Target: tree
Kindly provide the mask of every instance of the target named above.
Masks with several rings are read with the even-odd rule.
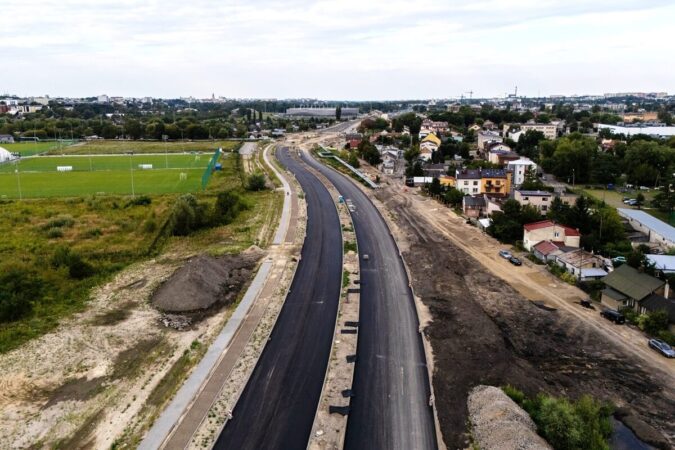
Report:
[[[541,131],[531,130],[527,130],[524,134],[520,136],[515,148],[516,152],[521,155],[529,158],[535,161],[539,161],[539,143],[545,140],[545,136]]]
[[[246,189],[250,191],[260,191],[266,189],[266,182],[265,175],[261,173],[257,172],[252,174],[248,177]]]
[[[439,179],[437,178],[433,178],[431,183],[427,186],[428,193],[433,197],[438,197],[442,193],[442,189],[443,189]]]
[[[247,205],[236,191],[232,190],[227,190],[219,193],[216,200],[215,209],[215,222],[223,224],[229,224],[243,211],[247,209]]]
[[[642,322],[642,324],[644,331],[651,335],[657,335],[660,331],[668,329],[669,317],[667,311],[663,310],[658,310],[647,314],[647,316]]]
[[[454,207],[461,205],[463,200],[464,194],[460,191],[454,188],[451,188],[446,191],[444,195],[444,199],[445,203],[449,204]]]
[[[636,206],[637,206],[639,210],[643,204],[645,200],[645,196],[641,193],[643,192],[639,192],[636,197],[635,202],[636,200]]]
[[[124,130],[125,134],[130,138],[135,140],[141,138],[143,131],[142,127],[140,122],[134,119],[129,119],[125,121]]]
[[[342,109],[341,106],[337,106],[336,111],[336,120],[339,121],[341,120],[341,113]]]

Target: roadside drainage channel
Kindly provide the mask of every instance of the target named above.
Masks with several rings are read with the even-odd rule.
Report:
[[[344,251],[344,244],[348,242],[356,244],[356,236],[347,202],[339,203],[340,194],[325,176],[305,164],[308,170],[314,174],[326,187],[333,198],[339,215],[343,240],[343,285],[341,289],[340,302],[334,331],[333,344],[321,394],[307,448],[309,450],[340,449],[344,446],[355,365],[357,352],[360,298],[360,269],[358,251]],[[345,285],[344,280],[347,275],[350,282]]]
[[[154,450],[162,447],[167,441],[199,394],[203,389],[221,360],[265,285],[274,262],[267,258],[261,265],[242,299],[221,331],[208,349],[204,356],[148,431],[139,445],[138,450]],[[278,230],[284,228],[284,234],[289,227],[291,195],[284,195],[283,211],[290,210],[284,216],[283,212],[278,225]],[[290,189],[290,185],[286,183],[283,188]],[[281,175],[280,180],[286,181]]]

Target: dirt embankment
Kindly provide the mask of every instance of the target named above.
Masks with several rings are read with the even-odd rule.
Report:
[[[542,391],[550,394],[576,397],[589,394],[627,409],[634,420],[643,422],[646,428],[656,431],[649,440],[660,448],[670,448],[675,441],[672,419],[675,414],[675,397],[669,381],[645,370],[619,346],[608,340],[590,325],[563,311],[545,310],[525,299],[507,283],[490,273],[478,262],[434,231],[433,225],[410,213],[404,198],[385,189],[376,194],[393,214],[394,233],[411,271],[414,290],[431,312],[434,320],[424,329],[433,347],[434,359],[433,385],[443,438],[449,449],[467,448],[467,395],[474,386],[484,384],[497,386],[511,384],[532,395]]]
[[[161,311],[169,313],[193,313],[198,314],[215,307],[227,305],[234,301],[241,288],[249,279],[258,261],[264,253],[260,248],[252,247],[238,255],[226,255],[216,257],[204,254],[192,258],[156,290],[151,301],[152,305]]]

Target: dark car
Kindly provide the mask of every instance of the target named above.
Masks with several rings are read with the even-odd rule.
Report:
[[[512,256],[509,260],[510,263],[516,266],[520,266],[522,265],[522,261],[516,257]]]
[[[584,299],[580,301],[580,305],[583,307],[590,309],[595,309],[593,305],[592,304],[590,299]]]
[[[670,345],[665,342],[658,339],[649,339],[649,347],[654,349],[663,355],[669,358],[675,358],[675,351]]]
[[[601,312],[601,316],[617,324],[624,324],[625,322],[625,318],[622,314],[617,311],[613,310],[604,310]]]

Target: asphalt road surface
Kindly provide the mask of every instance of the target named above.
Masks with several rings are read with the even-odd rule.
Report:
[[[345,449],[425,450],[437,448],[436,436],[432,409],[429,404],[430,392],[426,363],[416,310],[405,270],[393,238],[378,211],[365,194],[346,177],[314,161],[311,157],[303,156],[304,160],[325,175],[344,197],[352,200],[355,210],[352,214],[360,254],[361,276],[361,291],[358,348],[353,387],[355,396],[351,401],[345,444]],[[366,254],[370,257],[366,260],[362,257]]]
[[[215,445],[216,449],[256,450],[279,449],[290,450],[306,448],[319,400],[330,354],[341,285],[342,269],[342,243],[339,219],[330,194],[320,181],[288,156],[286,149],[278,149],[277,154],[280,161],[293,172],[306,194],[308,218],[305,242],[300,262],[287,297],[271,336],[233,412],[233,417],[225,426]]]

